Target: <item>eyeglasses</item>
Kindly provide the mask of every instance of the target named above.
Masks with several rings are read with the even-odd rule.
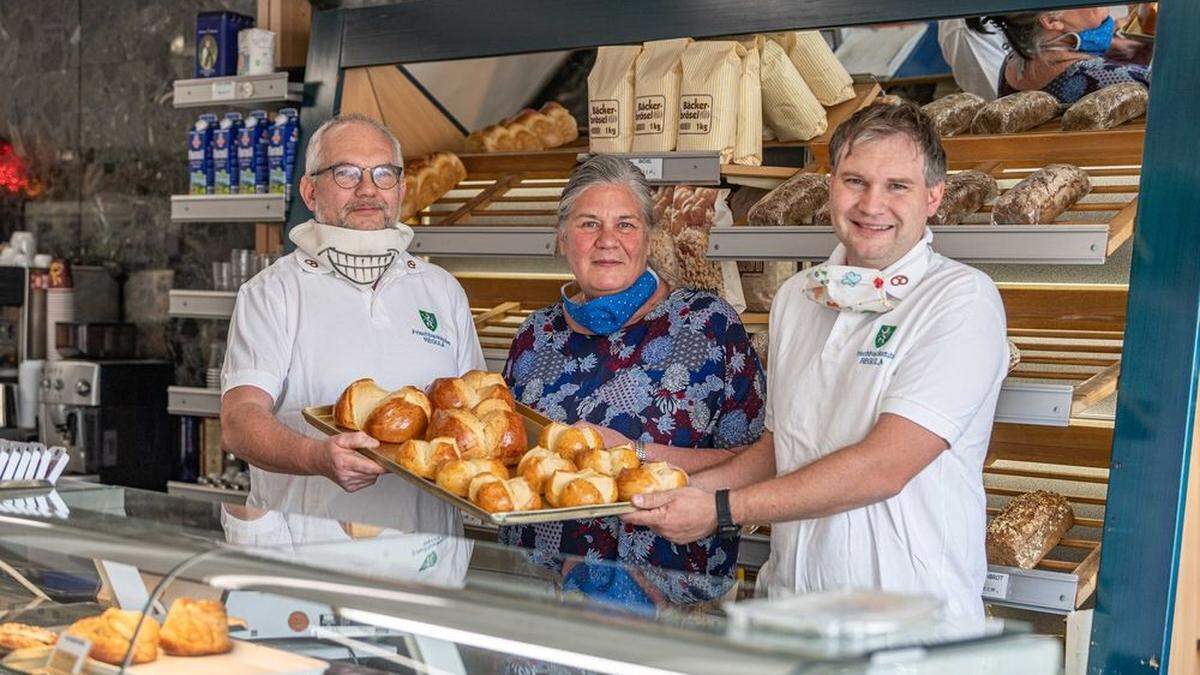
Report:
[[[347,163],[341,163],[332,165],[321,170],[310,173],[311,178],[330,171],[334,181],[339,186],[345,189],[354,189],[362,182],[365,171],[369,171],[374,185],[381,190],[387,190],[396,187],[403,174],[403,167],[392,164],[384,164],[369,168]]]

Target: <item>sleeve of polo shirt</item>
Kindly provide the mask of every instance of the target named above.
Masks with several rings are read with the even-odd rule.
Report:
[[[459,374],[472,370],[486,370],[487,366],[478,337],[473,320],[468,299],[464,289],[452,276],[447,291],[450,296],[450,301],[456,326],[456,332],[460,337],[458,342],[456,358]]]
[[[292,340],[287,327],[285,302],[281,292],[272,298],[272,289],[265,283],[245,284],[238,293],[229,327],[226,354],[221,373],[222,395],[239,386],[254,386],[264,391],[277,401],[281,393],[290,361],[290,348]]]
[[[1001,309],[977,295],[952,301],[937,310],[937,314],[918,335],[912,348],[904,355],[884,396],[880,412],[904,417],[937,435],[953,446],[987,399],[999,386],[1007,366],[1006,321]]]

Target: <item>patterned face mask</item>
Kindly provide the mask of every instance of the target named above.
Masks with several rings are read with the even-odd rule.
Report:
[[[364,231],[328,225],[311,220],[298,226],[291,231],[289,238],[310,257],[324,261],[340,276],[358,286],[369,286],[375,283],[394,263],[414,236],[413,230],[406,225],[397,223],[394,227],[377,230]]]
[[[654,293],[658,287],[658,277],[648,269],[628,288],[620,292],[598,297],[582,303],[577,303],[567,298],[566,289],[570,284],[564,285],[561,291],[564,308],[573,320],[596,335],[609,335],[620,329]]]
[[[885,278],[878,269],[823,263],[810,268],[805,274],[804,283],[804,293],[811,300],[835,310],[868,313],[882,313],[891,310],[894,306],[887,296]]]

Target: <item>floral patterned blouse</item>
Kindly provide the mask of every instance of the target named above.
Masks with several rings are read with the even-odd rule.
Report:
[[[585,335],[569,329],[561,302],[533,313],[518,330],[503,373],[517,398],[552,419],[567,423],[584,421],[614,429],[630,438],[680,447],[730,448],[755,442],[764,430],[766,387],[761,363],[735,310],[710,292],[681,289],[674,291],[636,323],[608,336]],[[501,528],[501,542],[536,549],[551,556],[566,554],[686,571],[723,581],[732,575],[737,558],[738,540],[722,541],[715,535],[680,547],[646,529],[624,524],[616,517]],[[682,599],[704,589],[669,587],[690,584],[681,579],[687,575],[664,574],[665,594]]]

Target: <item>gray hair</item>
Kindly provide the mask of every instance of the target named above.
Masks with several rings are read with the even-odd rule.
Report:
[[[644,222],[644,229],[649,237],[649,228],[654,225],[652,189],[644,174],[635,166],[627,160],[616,156],[599,154],[591,157],[575,168],[561,194],[557,216],[557,224],[560,233],[570,214],[575,202],[584,191],[593,186],[606,184],[626,187],[639,204]]]
[[[349,113],[336,116],[322,123],[312,135],[307,146],[305,157],[305,172],[310,173],[324,167],[319,165],[325,135],[335,128],[349,124],[360,124],[368,126],[377,131],[387,139],[392,148],[393,162],[399,166],[403,166],[403,156],[400,142],[392,132],[382,123],[368,116],[357,113]]]
[[[902,100],[898,103],[876,102],[859,110],[837,127],[829,143],[829,155],[834,173],[842,157],[850,154],[854,145],[860,142],[876,140],[899,134],[908,137],[923,156],[924,162],[924,178],[927,186],[932,187],[945,179],[947,164],[946,155],[936,128],[931,118],[912,102]]]

